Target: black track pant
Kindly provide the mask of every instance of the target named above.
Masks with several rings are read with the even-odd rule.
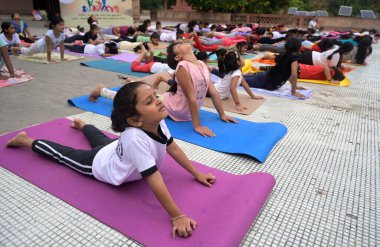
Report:
[[[92,125],[85,125],[82,130],[83,133],[89,142],[92,148],[91,150],[84,150],[76,149],[58,144],[58,143],[40,139],[33,142],[32,146],[32,150],[37,153],[43,156],[53,160],[58,163],[68,166],[73,169],[81,173],[86,175],[93,176],[92,169],[92,164],[96,154],[100,149],[116,140],[111,139],[102,133],[102,132]]]

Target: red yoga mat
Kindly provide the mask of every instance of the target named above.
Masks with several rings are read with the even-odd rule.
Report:
[[[213,187],[209,188],[198,183],[169,156],[160,169],[165,182],[173,198],[183,213],[197,220],[198,226],[192,237],[185,239],[171,237],[171,223],[167,214],[154,196],[147,183],[143,180],[115,187],[84,176],[67,167],[57,164],[38,155],[30,150],[22,148],[6,148],[5,144],[7,140],[14,136],[17,132],[0,136],[0,165],[19,176],[124,234],[148,246],[219,246],[238,246],[270,194],[275,184],[275,180],[272,175],[265,173],[256,173],[244,175],[234,175],[195,163],[196,167],[203,172],[211,172],[218,178]],[[25,129],[32,138],[46,139],[77,148],[89,149],[89,145],[80,131],[69,127],[70,121],[66,119],[58,119],[53,121],[30,127]]]

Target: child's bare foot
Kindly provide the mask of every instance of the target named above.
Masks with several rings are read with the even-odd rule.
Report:
[[[92,102],[96,102],[99,96],[100,97],[101,95],[101,90],[105,87],[103,86],[105,85],[101,84],[99,85],[90,93],[89,100]]]
[[[25,131],[21,131],[13,138],[8,141],[7,140],[6,146],[9,147],[31,147],[31,145],[33,141],[34,140],[30,138]]]
[[[20,55],[19,54],[19,48],[17,47],[11,47],[12,54],[16,56]]]
[[[76,129],[81,130],[85,124],[85,122],[80,119],[76,118],[75,118],[71,124],[71,127]]]

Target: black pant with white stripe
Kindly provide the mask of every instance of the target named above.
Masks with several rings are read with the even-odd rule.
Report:
[[[69,147],[53,142],[45,140],[40,139],[33,142],[32,146],[32,150],[37,153],[43,156],[53,160],[58,163],[68,166],[77,171],[81,173],[86,175],[93,176],[92,169],[92,164],[96,154],[100,149],[116,140],[111,139],[102,133],[102,132],[92,125],[85,125],[82,129],[83,133],[89,142],[93,150],[84,150],[76,149]]]

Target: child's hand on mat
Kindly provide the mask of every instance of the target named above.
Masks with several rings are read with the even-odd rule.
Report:
[[[302,99],[306,97],[302,94],[298,92],[295,92],[291,94],[294,96],[299,98],[303,98]]]
[[[256,100],[264,99],[264,97],[256,95],[254,95],[250,98]]]
[[[192,219],[184,215],[182,216],[176,217],[172,219],[172,234],[173,238],[175,238],[177,233],[178,233],[178,236],[186,238],[192,235],[193,230],[197,229],[196,228],[197,223]]]
[[[201,173],[200,173],[195,176],[198,181],[203,184],[209,187],[211,187],[214,182],[215,182],[216,178],[215,176],[210,173],[205,174]]]
[[[56,63],[56,61],[54,60],[49,60],[47,61],[50,65],[50,63]]]
[[[220,115],[220,119],[223,121],[228,122],[226,123],[230,122],[237,123],[239,122],[233,118],[228,116],[224,114],[221,116]]]
[[[306,88],[301,86],[296,86],[296,89],[302,90],[306,90]]]
[[[198,126],[194,128],[196,132],[200,134],[205,137],[207,136],[214,137],[215,137],[215,135],[208,127],[204,126]]]
[[[66,58],[61,58],[61,61],[68,61],[68,59]]]
[[[244,110],[248,110],[246,109],[248,108],[240,104],[239,104],[235,106],[236,110],[240,112],[243,112]]]

